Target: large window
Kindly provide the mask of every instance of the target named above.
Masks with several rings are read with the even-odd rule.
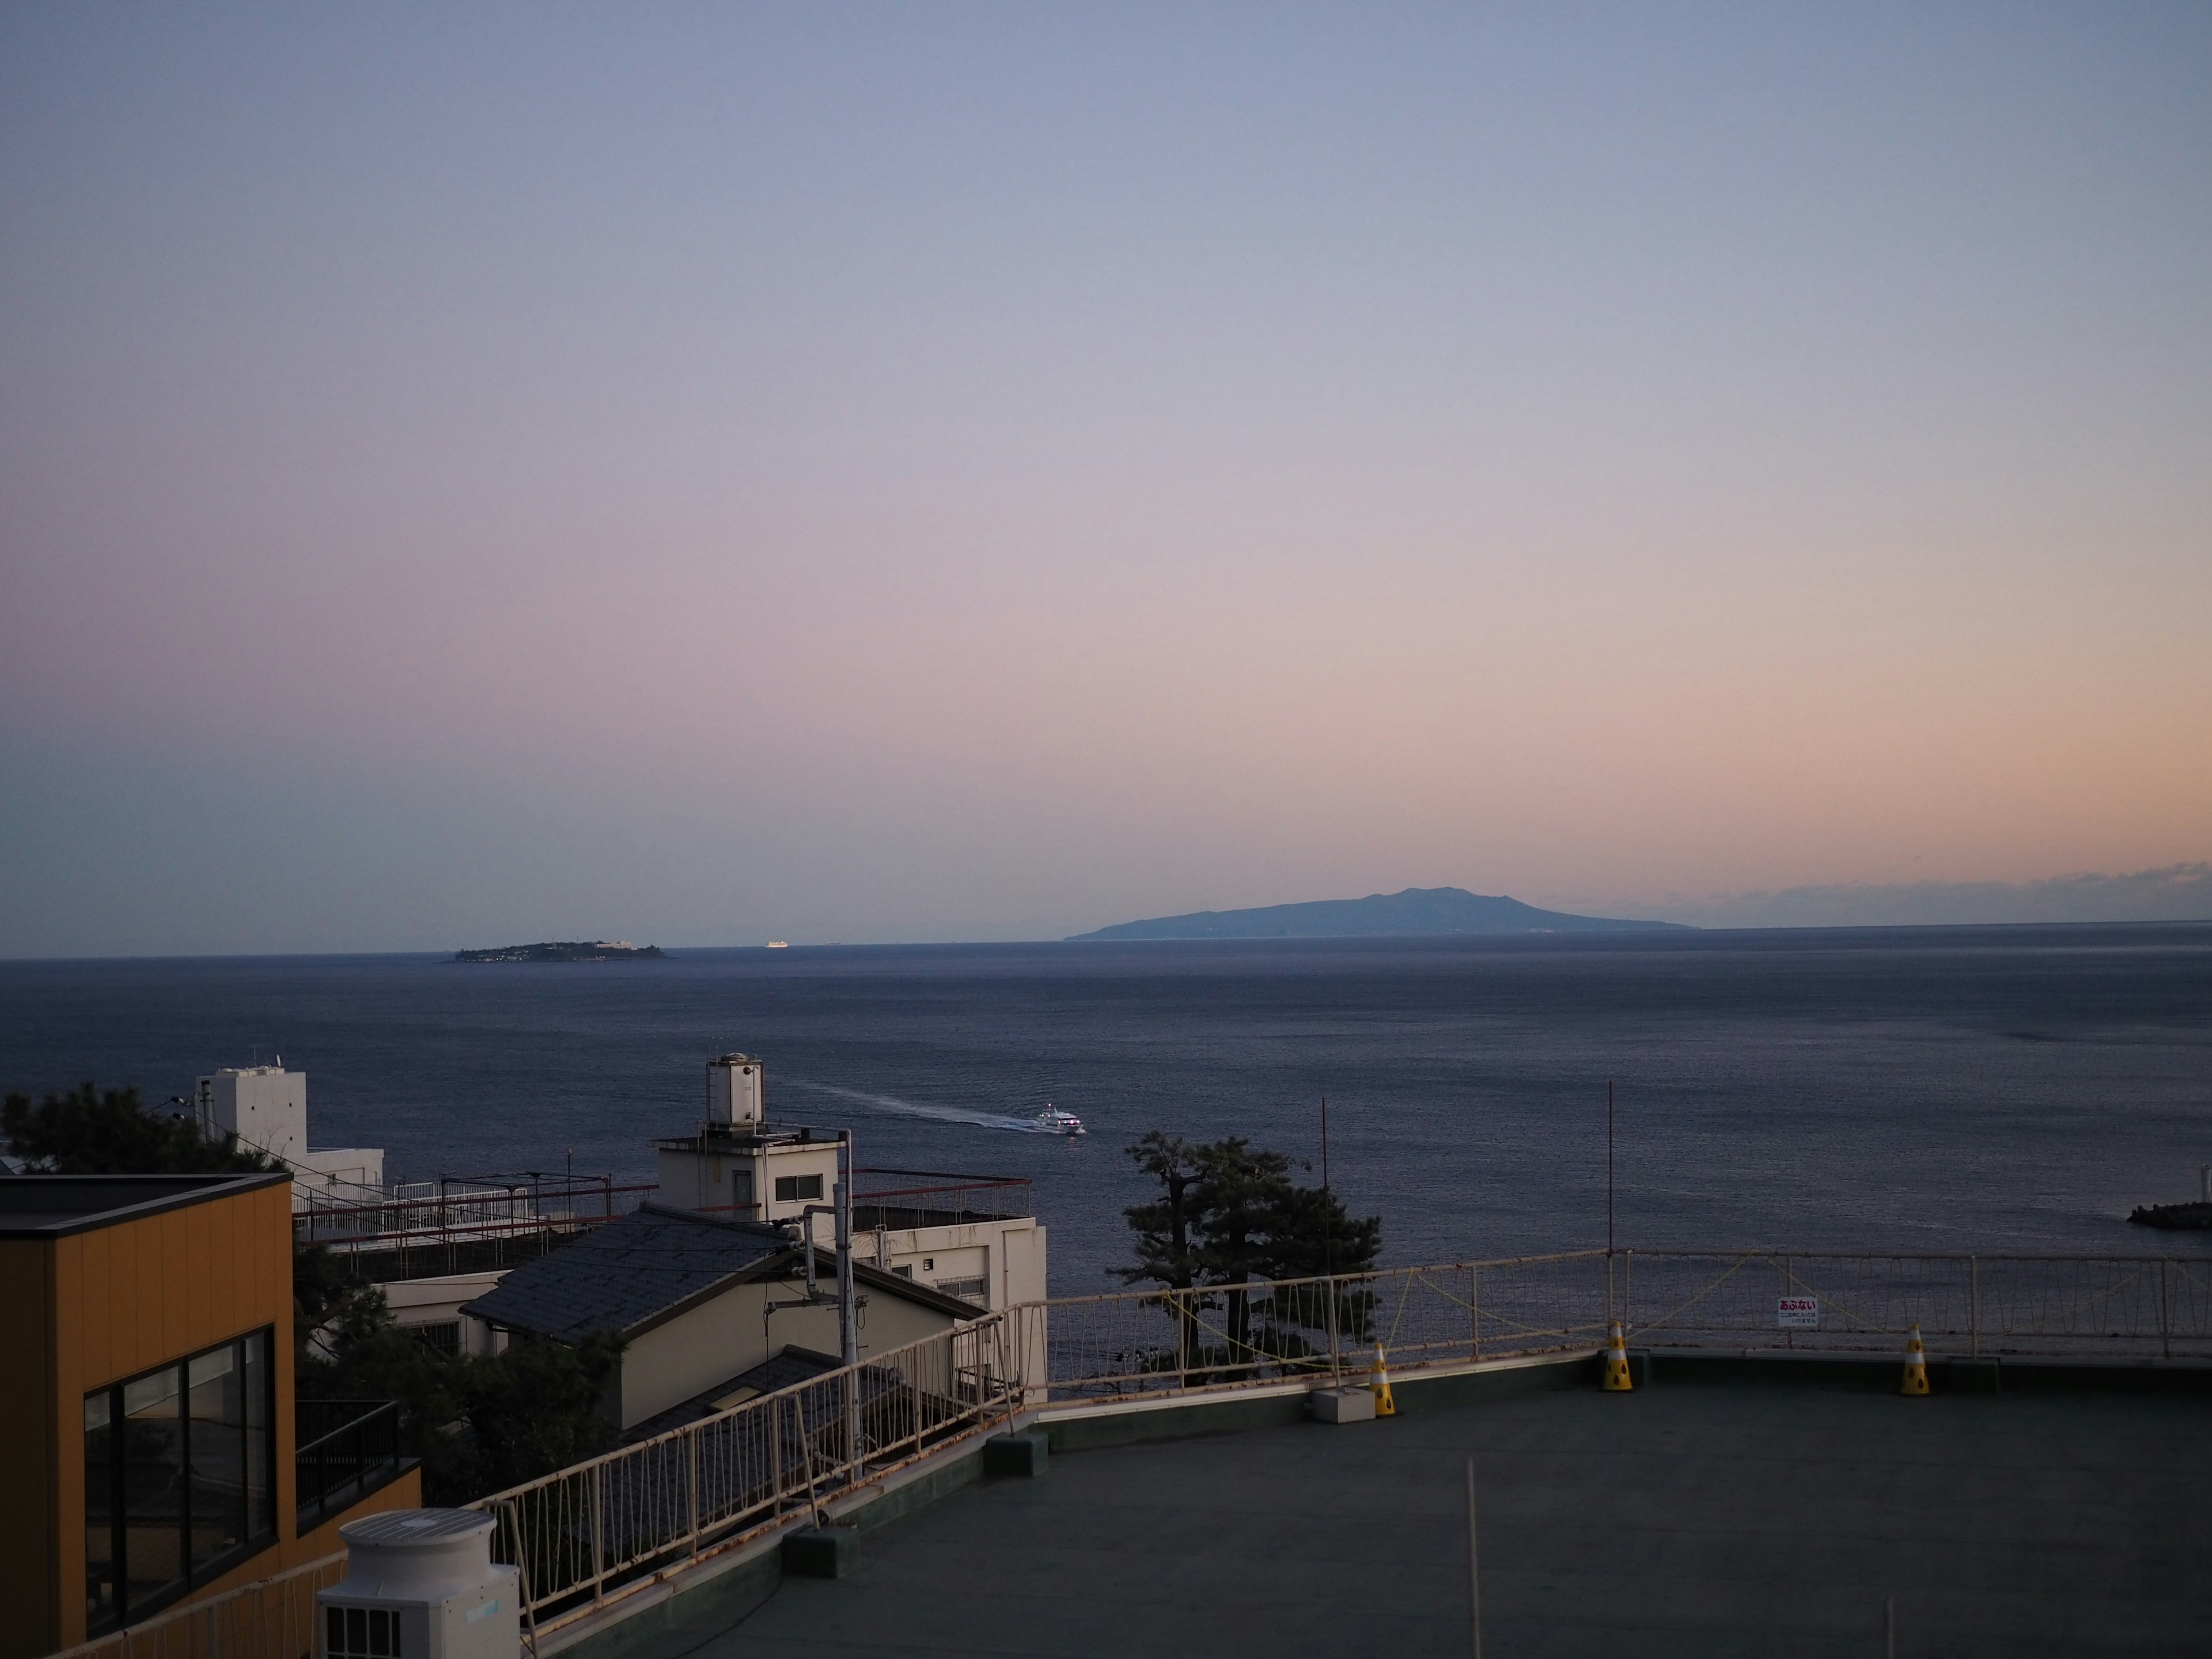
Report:
[[[823,1194],[823,1177],[818,1174],[776,1177],[775,1182],[775,1196],[777,1202],[793,1202],[805,1200],[820,1200]]]
[[[264,1329],[88,1395],[84,1401],[88,1634],[152,1610],[234,1565],[274,1540],[274,1430],[270,1331]]]

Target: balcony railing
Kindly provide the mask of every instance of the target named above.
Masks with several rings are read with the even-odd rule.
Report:
[[[313,1400],[296,1402],[297,1449],[295,1452],[297,1533],[302,1534],[395,1479],[407,1466],[401,1449],[399,1409],[396,1402]]]
[[[852,1220],[855,1231],[890,1231],[1020,1218],[1034,1214],[1029,1178],[865,1167],[857,1171]]]
[[[378,1202],[354,1204],[315,1203],[293,1215],[296,1243],[326,1245],[357,1277],[384,1282],[461,1273],[498,1270],[546,1253],[571,1237],[633,1211],[657,1190],[652,1183],[616,1183],[611,1176],[572,1178],[524,1175],[450,1177],[411,1185]]]

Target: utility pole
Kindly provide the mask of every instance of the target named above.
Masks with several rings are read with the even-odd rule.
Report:
[[[852,1248],[853,1142],[850,1130],[839,1130],[840,1178],[834,1191],[841,1358],[845,1377],[845,1444],[854,1483],[859,1481],[861,1462],[860,1429],[857,1327]]]
[[[1608,1079],[1607,1136],[1607,1253],[1610,1259],[1615,1246],[1614,1129],[1615,1122],[1615,1099],[1613,1082]]]
[[[1474,1659],[1481,1659],[1482,1649],[1474,1462],[1471,1456],[1466,1463],[1466,1500],[1468,1559],[1468,1603],[1470,1623],[1471,1652]]]

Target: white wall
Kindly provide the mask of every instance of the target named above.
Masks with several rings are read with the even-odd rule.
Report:
[[[458,1321],[460,1325],[460,1350],[466,1354],[488,1354],[503,1351],[507,1345],[506,1334],[495,1332],[484,1322],[460,1313],[461,1305],[491,1291],[505,1275],[506,1269],[387,1283],[383,1286],[387,1304],[397,1324],[404,1328]]]
[[[834,1299],[817,1306],[784,1307],[763,1316],[768,1302],[793,1303],[804,1296],[804,1278],[738,1285],[633,1339],[623,1356],[618,1420],[623,1430],[708,1389],[791,1346],[834,1356],[839,1352],[834,1273],[825,1264],[817,1283],[821,1293]],[[957,1322],[950,1316],[882,1291],[860,1287],[859,1345],[862,1358],[951,1328]]]
[[[234,1133],[241,1144],[293,1164],[307,1149],[306,1076],[271,1066],[245,1068],[225,1068],[198,1079],[195,1103],[203,1133],[211,1139]]]

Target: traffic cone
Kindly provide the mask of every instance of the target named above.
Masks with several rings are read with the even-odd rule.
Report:
[[[1603,1388],[1608,1391],[1630,1391],[1633,1389],[1621,1324],[1615,1321],[1611,1326],[1610,1345],[1605,1364]]]
[[[1908,1396],[1925,1396],[1930,1392],[1923,1345],[1917,1324],[1911,1327],[1905,1355],[1900,1394]]]
[[[1376,1349],[1370,1379],[1370,1390],[1375,1399],[1375,1414],[1378,1418],[1395,1415],[1395,1400],[1382,1346],[1378,1344]]]

